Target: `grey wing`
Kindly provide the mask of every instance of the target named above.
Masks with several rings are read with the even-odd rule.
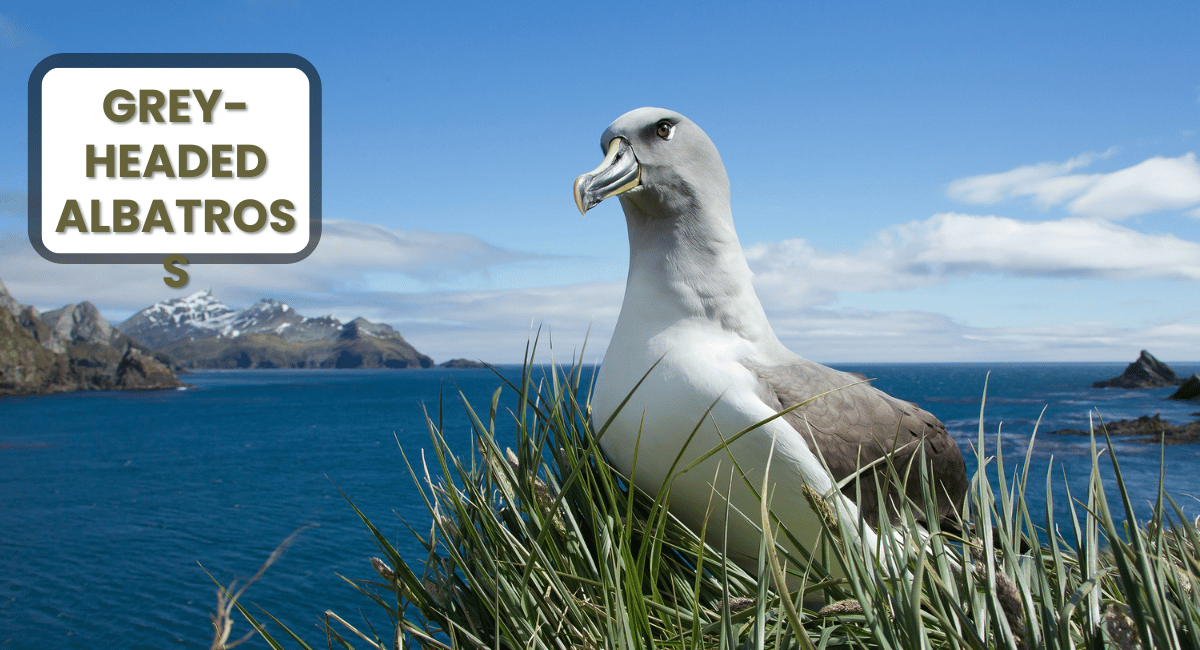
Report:
[[[861,467],[890,456],[890,464],[901,477],[908,475],[904,493],[916,506],[913,511],[920,521],[924,509],[918,462],[923,447],[927,465],[927,476],[934,479],[933,493],[941,520],[957,528],[957,512],[968,487],[965,464],[959,448],[936,417],[914,404],[897,399],[865,383],[858,377],[797,357],[794,362],[769,367],[748,365],[758,376],[761,396],[772,407],[780,410],[813,399],[785,415],[784,419],[803,436],[813,452],[824,459],[838,481],[853,474]],[[860,511],[869,524],[876,526],[880,515],[879,496],[875,485],[890,486],[889,460],[881,460],[845,486],[842,491],[852,499],[860,495]],[[887,490],[889,519],[896,521],[898,493],[894,486]]]

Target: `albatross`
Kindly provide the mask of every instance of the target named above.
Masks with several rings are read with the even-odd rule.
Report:
[[[626,218],[630,248],[629,270],[622,308],[593,390],[592,413],[603,451],[619,471],[652,496],[667,488],[668,510],[751,574],[756,574],[762,536],[759,497],[768,462],[772,512],[794,537],[811,549],[822,526],[803,491],[806,486],[835,506],[843,530],[856,531],[860,517],[871,540],[881,514],[894,521],[900,496],[894,488],[881,499],[875,484],[888,486],[888,463],[903,475],[907,471],[906,497],[922,505],[919,463],[923,453],[940,518],[952,519],[969,485],[962,454],[937,417],[911,403],[892,397],[855,377],[796,355],[779,341],[752,286],[752,275],[734,228],[728,178],[716,147],[698,126],[678,113],[660,108],[638,108],[619,117],[601,135],[602,164],[574,181],[574,199],[582,215],[606,198],[618,197]],[[743,430],[765,421],[688,471],[680,470]]]

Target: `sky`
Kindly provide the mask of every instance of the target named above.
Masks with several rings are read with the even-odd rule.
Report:
[[[730,177],[734,218],[764,306],[780,339],[798,354],[823,362],[1131,361],[1145,348],[1163,360],[1200,360],[1200,110],[1200,3],[627,3],[326,3],[257,1],[153,4],[114,14],[102,3],[25,2],[0,8],[0,277],[17,300],[46,310],[89,299],[115,324],[152,303],[208,289],[233,308],[274,297],[309,315],[387,322],[437,362],[460,356],[496,363],[521,362],[531,331],[560,358],[600,362],[620,309],[628,261],[626,230],[619,203],[610,199],[581,217],[570,198],[573,179],[600,163],[599,136],[614,118],[640,105],[674,109],[700,125],[717,145]],[[313,255],[292,265],[190,265],[187,287],[169,288],[160,265],[58,265],[42,259],[27,240],[27,88],[30,72],[44,57],[61,52],[287,52],[311,61],[322,81],[323,235]]]

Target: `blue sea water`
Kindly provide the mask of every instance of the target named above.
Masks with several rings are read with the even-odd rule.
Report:
[[[437,418],[440,394],[448,439],[465,454],[471,438],[458,391],[483,412],[502,381],[488,369],[429,370],[248,371],[204,372],[186,376],[195,390],[147,393],[95,392],[0,399],[0,649],[56,647],[205,648],[213,637],[209,616],[216,606],[215,587],[206,570],[223,583],[249,578],[283,539],[308,524],[288,551],[243,597],[282,620],[314,644],[325,645],[318,624],[327,608],[350,620],[380,622],[375,606],[338,577],[374,578],[368,557],[379,554],[361,522],[339,493],[339,487],[415,561],[424,557],[400,519],[427,531],[428,518],[396,443],[415,461],[430,444],[422,404]],[[877,378],[874,385],[936,413],[959,441],[972,472],[983,385],[989,372],[984,425],[991,455],[999,429],[1006,468],[1023,460],[1036,420],[1042,418],[1033,452],[1031,503],[1040,504],[1051,459],[1058,507],[1065,507],[1064,480],[1077,497],[1085,493],[1090,464],[1087,437],[1044,435],[1055,428],[1087,428],[1089,410],[1110,421],[1157,413],[1177,424],[1195,419],[1200,404],[1165,401],[1170,389],[1134,391],[1091,389],[1091,382],[1120,374],[1125,364],[844,364],[837,367]],[[1118,440],[1115,452],[1142,514],[1156,495],[1160,466],[1165,467],[1165,488],[1195,516],[1200,508],[1188,495],[1200,494],[1200,444],[1160,446]],[[1200,363],[1171,363],[1183,375],[1200,370]],[[1111,467],[1104,466],[1112,504],[1117,505]],[[521,369],[505,366],[501,372],[516,382]],[[234,638],[249,628],[236,617]],[[259,638],[244,647],[266,648]]]

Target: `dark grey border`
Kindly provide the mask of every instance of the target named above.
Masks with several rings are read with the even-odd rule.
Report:
[[[41,172],[41,87],[45,75],[54,68],[203,68],[296,68],[308,76],[310,93],[310,231],[308,244],[301,252],[284,254],[210,253],[185,255],[189,264],[242,263],[246,264],[291,263],[303,260],[315,250],[321,236],[322,176],[321,157],[322,111],[322,90],[320,77],[312,64],[299,55],[284,53],[147,53],[125,54],[99,53],[60,53],[44,58],[33,70],[28,81],[28,213],[30,242],[43,258],[56,263],[163,263],[165,256],[181,252],[169,250],[160,253],[119,254],[115,253],[55,253],[47,248],[41,238],[42,213],[41,196],[42,183]]]

